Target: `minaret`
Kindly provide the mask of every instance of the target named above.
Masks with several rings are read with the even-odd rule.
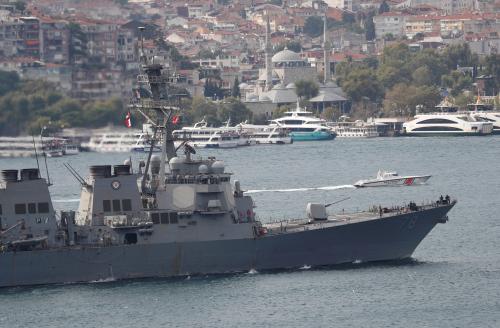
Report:
[[[324,62],[324,84],[325,84],[330,81],[331,76],[330,69],[330,63],[329,58],[331,51],[330,44],[327,40],[327,17],[325,12],[324,21],[324,29],[323,42]]]
[[[268,91],[272,89],[272,61],[271,63],[272,46],[270,40],[270,28],[269,15],[267,15],[266,29],[265,44],[265,62],[266,76],[265,87],[264,91]]]

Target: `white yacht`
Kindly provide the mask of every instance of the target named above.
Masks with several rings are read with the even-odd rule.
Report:
[[[327,127],[326,120],[315,117],[313,113],[299,107],[298,102],[295,110],[284,112],[285,116],[277,119],[271,120],[270,126],[278,126],[290,131],[290,135],[294,141],[330,140],[335,138],[336,134]]]
[[[441,111],[432,113],[418,114],[411,121],[403,123],[403,134],[411,136],[444,136],[481,135],[491,134],[493,129],[493,124],[490,122],[478,121],[468,113],[459,113],[457,107],[452,104],[446,99],[437,106],[436,107]]]
[[[19,136],[17,137],[0,137],[0,157],[30,157],[36,154],[43,156],[44,152],[47,157],[59,157],[65,155],[78,154],[78,147],[74,151],[72,146],[68,143],[66,139],[53,137],[37,137],[33,138],[32,136]],[[71,149],[69,153],[65,151]]]
[[[238,147],[241,143],[241,138],[236,130],[228,129],[228,127],[222,127],[216,128],[212,127],[208,127],[206,120],[204,119],[197,123],[192,127],[184,127],[179,130],[174,130],[172,134],[178,140],[188,140],[191,145],[197,148],[233,148]]]
[[[399,176],[395,171],[389,171],[379,170],[375,179],[360,180],[353,185],[356,187],[368,187],[391,186],[407,186],[421,184],[425,184],[427,180],[432,176],[430,175],[421,175]]]
[[[493,129],[492,134],[500,134],[500,111],[494,109],[494,106],[489,104],[484,103],[478,95],[476,102],[471,104],[468,104],[467,109],[469,110],[469,114],[474,118],[479,121],[487,122],[491,122],[493,125]]]
[[[117,130],[112,130],[100,132],[93,134],[88,142],[82,143],[81,148],[89,151],[105,153],[118,152],[129,152],[136,151],[141,152],[149,150],[148,139],[149,141],[149,135],[139,130],[121,129]]]
[[[375,124],[365,122],[361,120],[351,121],[347,121],[348,117],[342,116],[338,122],[328,122],[327,124],[331,129],[332,131],[336,133],[337,137],[342,138],[369,138],[378,137],[379,133]]]
[[[251,141],[257,144],[289,144],[293,142],[292,138],[288,132],[285,128],[279,126],[263,125],[257,125],[249,124],[245,123],[241,123],[237,126],[243,133],[247,133]]]
[[[43,152],[43,147],[42,143],[38,137],[34,141],[32,136],[20,136],[18,137],[0,137],[0,157],[30,157],[35,155],[35,150],[40,156]]]

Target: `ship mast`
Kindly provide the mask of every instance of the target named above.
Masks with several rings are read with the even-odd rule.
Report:
[[[132,100],[130,107],[138,111],[153,127],[153,137],[150,147],[144,175],[141,184],[142,191],[145,191],[146,180],[151,161],[152,153],[154,150],[156,141],[160,141],[161,155],[158,189],[165,189],[165,169],[166,161],[171,159],[177,156],[172,133],[173,129],[173,124],[171,121],[175,111],[179,109],[171,105],[168,99],[167,82],[168,84],[168,74],[163,74],[164,67],[160,62],[159,57],[148,58],[144,51],[143,32],[145,27],[139,27],[141,42],[141,60],[140,73],[137,77],[137,82],[150,88],[151,93],[151,97],[147,98],[138,97]]]

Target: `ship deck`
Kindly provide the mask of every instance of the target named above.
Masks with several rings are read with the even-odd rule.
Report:
[[[453,201],[448,203],[431,203],[423,205],[419,205],[387,208],[382,208],[382,212],[381,214],[378,207],[373,207],[373,210],[350,213],[340,213],[329,215],[326,220],[313,220],[305,218],[299,219],[293,219],[285,220],[263,224],[263,226],[267,231],[267,235],[272,235],[303,231],[320,229],[328,227],[338,226],[355,223],[381,219],[385,219],[399,215],[420,212],[440,207],[453,206],[457,201]]]

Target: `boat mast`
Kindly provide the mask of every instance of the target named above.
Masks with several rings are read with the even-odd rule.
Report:
[[[142,97],[134,100],[130,105],[135,109],[149,121],[154,126],[154,137],[150,149],[146,167],[146,171],[142,181],[141,186],[144,192],[145,187],[146,177],[154,147],[155,141],[159,140],[161,147],[161,158],[158,189],[165,189],[165,169],[166,161],[177,156],[172,134],[173,126],[171,119],[174,111],[179,109],[169,104],[167,91],[168,75],[162,74],[163,66],[159,61],[159,57],[153,57],[150,61],[144,53],[143,33],[144,27],[139,27],[141,40],[141,72],[137,77],[138,82],[148,86],[151,92],[151,97],[144,99]]]

